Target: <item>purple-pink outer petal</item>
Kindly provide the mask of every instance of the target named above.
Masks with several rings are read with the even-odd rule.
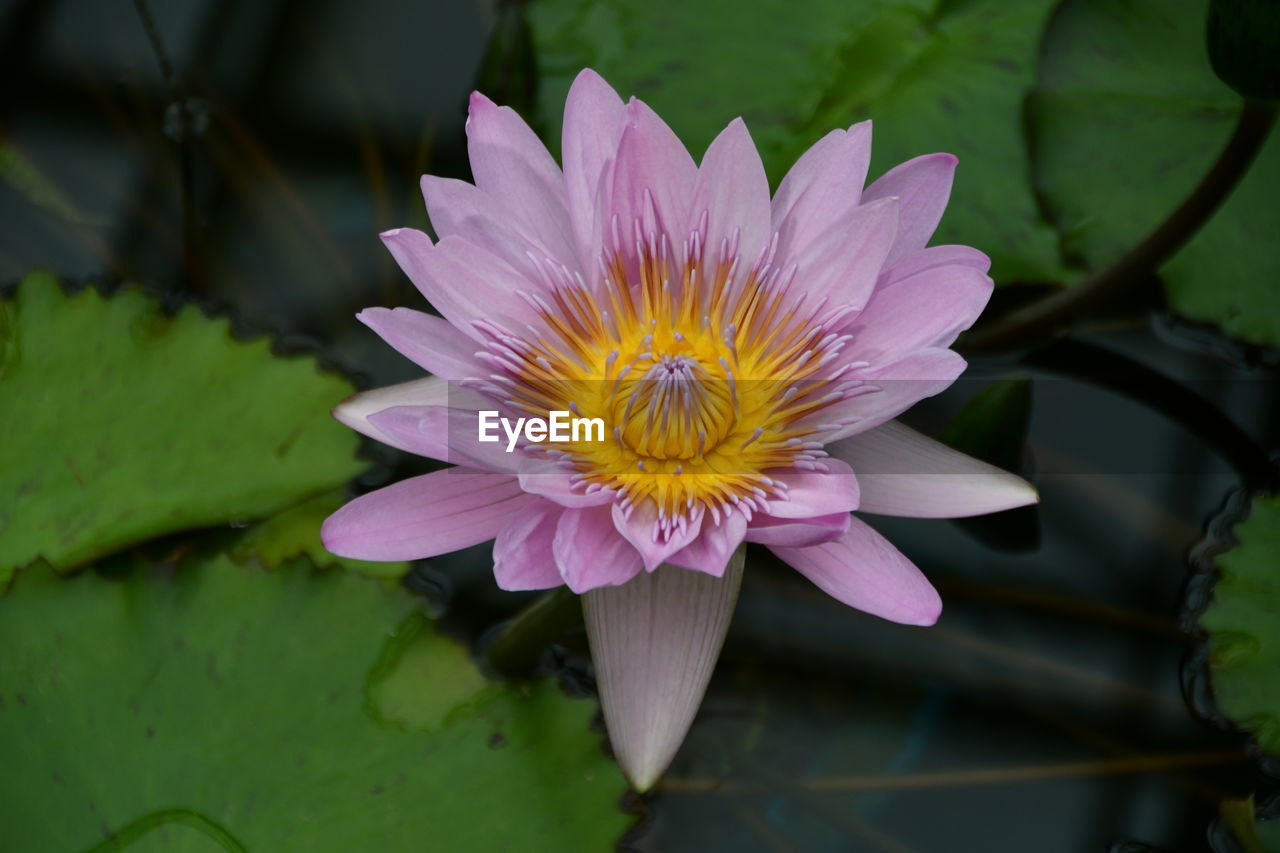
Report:
[[[679,251],[690,225],[690,208],[698,171],[695,163],[684,146],[662,119],[643,102],[633,99],[626,105],[625,123],[614,163],[608,213],[618,215],[619,235],[624,253],[634,260],[636,229],[645,240],[651,234],[660,239],[665,236],[669,251]]]
[[[609,173],[616,155],[625,117],[625,106],[615,91],[594,71],[585,68],[574,80],[566,101],[562,137],[564,176],[570,215],[579,249],[582,269],[592,270],[603,242],[604,229],[608,218],[597,207],[602,191],[601,182]]]
[[[881,361],[895,360],[920,349],[949,346],[962,331],[972,325],[987,303],[993,288],[992,280],[981,271],[967,265],[950,265],[922,271],[877,288],[867,305],[847,331],[854,336],[851,353],[861,359]]]
[[[669,537],[659,540],[653,535],[658,519],[656,509],[651,502],[646,501],[634,507],[633,511],[627,513],[616,502],[610,507],[614,524],[617,531],[641,556],[646,571],[652,571],[674,554],[693,542],[700,532],[704,517],[701,513],[693,516],[683,528],[673,531]]]
[[[878,514],[916,517],[949,518],[980,515],[1036,503],[1039,498],[1034,487],[1016,475],[966,455],[892,420],[875,429],[828,445],[827,452],[847,463],[856,471],[861,489],[860,511]]]
[[[573,260],[575,243],[567,207],[563,176],[560,168],[541,141],[515,111],[508,107],[498,107],[480,93],[473,93],[467,122],[468,154],[476,186],[511,211],[511,216],[553,257],[565,262]]]
[[[872,127],[870,120],[843,130],[833,130],[803,153],[780,183],[771,203],[773,226],[779,233],[779,248],[782,255],[802,254],[809,242],[835,224],[846,221],[848,214],[860,203],[871,154]]]
[[[415,442],[407,442],[376,427],[369,419],[374,415],[387,409],[399,406],[442,406],[447,404],[448,390],[445,380],[434,376],[399,384],[373,389],[355,394],[338,404],[331,413],[338,421],[362,434],[389,445],[411,453],[420,453]]]
[[[798,278],[813,300],[825,297],[833,306],[844,305],[864,306],[870,297],[893,246],[899,225],[900,204],[897,199],[887,198],[853,208],[843,221],[831,224],[808,244],[804,251],[791,254],[779,260],[785,269],[792,263],[797,264]]]
[[[842,537],[828,543],[807,547],[769,546],[771,550],[825,592],[845,604],[891,621],[916,625],[933,625],[941,611],[941,601],[935,589],[918,569],[887,540],[864,522],[852,517],[850,527]]]
[[[805,547],[829,542],[842,536],[849,529],[851,516],[847,511],[800,519],[781,518],[765,515],[758,515],[753,518],[745,536],[746,541],[760,544],[797,547]]]
[[[421,187],[432,225],[438,238],[455,237],[466,241],[500,258],[523,275],[537,277],[537,266],[533,259],[544,257],[551,251],[529,227],[518,219],[512,208],[473,185],[462,180],[440,178],[428,175],[422,178]]]
[[[707,224],[703,256],[710,263],[716,263],[721,256],[722,245],[737,246],[739,256],[746,263],[753,263],[772,236],[769,185],[760,157],[744,122],[739,118],[732,121],[709,146],[699,169],[691,206],[692,227],[706,212]]]
[[[668,558],[667,562],[671,565],[708,574],[718,578],[722,576],[731,557],[744,540],[747,524],[745,517],[739,513],[731,513],[722,517],[717,525],[712,519],[704,517],[701,532],[698,538]]]
[[[859,506],[859,485],[853,468],[838,459],[827,460],[828,471],[809,471],[794,469],[770,472],[770,476],[787,487],[788,500],[770,500],[768,514],[777,518],[800,519],[854,510]]]
[[[555,560],[564,581],[574,593],[582,593],[592,589],[623,584],[642,571],[644,567],[640,555],[614,528],[612,514],[609,506],[565,509],[559,520],[553,543]]]
[[[357,314],[357,318],[403,355],[432,374],[450,381],[485,375],[486,372],[474,356],[479,349],[477,343],[443,318],[407,308],[392,309],[372,307]]]
[[[398,446],[413,453],[464,467],[512,475],[517,474],[521,459],[520,455],[506,453],[501,443],[477,442],[477,415],[475,411],[439,406],[400,406],[382,410],[369,416],[368,421]]]
[[[914,158],[893,168],[865,189],[862,199],[864,204],[882,198],[895,197],[899,199],[901,214],[896,240],[885,265],[890,266],[914,252],[924,249],[941,219],[947,205],[958,160],[953,154],[937,153]]]
[[[537,314],[517,293],[536,289],[534,285],[498,257],[456,236],[446,237],[433,247],[427,234],[408,228],[402,228],[382,233],[383,241],[405,273],[433,306],[455,327],[475,340],[483,342],[485,338],[472,326],[476,320],[490,320],[510,328],[521,329],[528,323],[537,322]]]
[[[866,369],[857,374],[878,391],[836,403],[822,417],[849,421],[848,425],[825,435],[823,441],[830,442],[872,429],[900,415],[920,400],[941,392],[950,386],[966,367],[964,359],[952,350],[940,348],[931,348],[914,351],[891,363]]]
[[[563,508],[546,501],[536,501],[519,512],[497,535],[494,547],[494,572],[497,585],[502,589],[514,591],[548,589],[561,586],[564,582],[558,570],[553,551],[553,541]]]
[[[494,538],[515,514],[538,498],[523,493],[514,477],[453,467],[402,481],[352,500],[328,518],[322,526],[321,537],[326,548],[337,555],[365,560],[390,561],[421,559],[465,548]]]

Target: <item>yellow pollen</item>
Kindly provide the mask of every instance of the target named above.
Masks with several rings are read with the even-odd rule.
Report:
[[[523,336],[489,325],[491,362],[504,368],[497,391],[505,401],[539,418],[561,409],[606,423],[606,440],[550,443],[539,446],[574,470],[577,487],[585,491],[611,490],[628,511],[649,500],[667,526],[705,511],[718,519],[722,513],[763,508],[765,499],[785,499],[784,487],[768,474],[775,469],[815,467],[823,453],[811,437],[823,427],[822,410],[848,395],[830,364],[848,338],[829,331],[831,312],[823,304],[807,304],[790,289],[791,276],[769,266],[769,251],[750,273],[740,273],[731,249],[722,249],[719,262],[704,265],[696,233],[683,262],[672,261],[651,237],[638,259],[629,261],[616,252],[606,256],[601,283],[593,288],[565,276],[548,290],[530,298],[546,328]]]

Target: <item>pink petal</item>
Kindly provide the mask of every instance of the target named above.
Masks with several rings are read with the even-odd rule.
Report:
[[[865,189],[863,203],[896,196],[901,202],[901,216],[896,240],[885,265],[890,266],[927,245],[944,213],[950,195],[957,159],[951,154],[939,153],[918,157],[896,166]]]
[[[914,252],[886,269],[877,287],[882,287],[926,270],[938,267],[958,265],[970,267],[987,274],[991,265],[989,257],[979,250],[966,246],[949,244],[930,247]]]
[[[845,219],[829,227],[816,238],[806,244],[802,251],[779,256],[779,264],[784,270],[794,263],[798,268],[798,277],[811,301],[825,297],[832,306],[848,305],[863,306],[872,294],[895,240],[895,234],[898,227],[899,203],[893,199],[884,199],[853,208]]]
[[[480,349],[473,340],[440,317],[406,308],[391,309],[376,307],[368,308],[357,314],[357,318],[403,355],[436,376],[452,381],[483,376],[489,372],[473,356]]]
[[[769,514],[777,518],[791,519],[808,518],[852,511],[859,506],[859,485],[853,469],[839,460],[826,460],[829,471],[825,472],[791,469],[768,472],[770,477],[786,486],[788,499],[769,501]]]
[[[826,451],[850,464],[856,472],[862,489],[861,511],[887,515],[938,518],[964,517],[1000,511],[1039,502],[1035,488],[1019,477],[952,449],[897,422],[891,421],[873,430],[827,445]]]
[[[651,501],[646,500],[639,504],[628,514],[616,502],[611,508],[614,523],[617,530],[641,555],[646,571],[653,571],[662,563],[696,539],[703,522],[703,514],[698,514],[689,519],[684,527],[675,529],[665,538],[655,536],[658,518],[656,509]]]
[[[427,235],[414,229],[402,228],[382,233],[382,238],[402,269],[428,301],[456,328],[476,340],[483,341],[483,337],[472,325],[475,320],[487,319],[513,330],[538,321],[536,312],[518,295],[518,291],[534,291],[539,288],[497,257],[455,236],[446,237],[433,247]]]
[[[618,149],[626,112],[623,103],[614,90],[594,71],[585,68],[574,80],[566,100],[562,137],[562,152],[569,211],[578,245],[584,271],[593,272],[601,249],[607,217],[597,206],[602,181]]]
[[[444,405],[428,406],[399,406],[372,413],[367,419],[386,439],[387,443],[416,454],[461,466],[510,475],[516,475],[521,459],[520,455],[506,452],[503,440],[492,443],[478,441],[478,420],[476,411]],[[455,391],[450,396],[462,396],[465,391]]]
[[[667,561],[670,565],[701,572],[716,577],[723,576],[727,563],[743,541],[747,528],[746,518],[741,513],[733,512],[721,517],[718,524],[712,519],[704,518],[700,535],[689,545],[669,557]]]
[[[643,565],[640,554],[616,531],[609,506],[599,506],[579,509],[565,509],[560,517],[553,542],[553,550],[560,575],[572,591],[579,594],[593,589],[623,584],[642,571]]]
[[[352,500],[328,518],[322,527],[321,537],[326,548],[337,555],[365,560],[388,561],[421,559],[464,548],[494,538],[510,519],[536,499],[523,493],[513,477],[453,467],[405,480]]]
[[[546,501],[537,501],[527,506],[510,521],[497,535],[494,547],[494,571],[497,584],[501,589],[514,591],[549,589],[563,584],[553,552],[553,541],[562,509]]]
[[[692,223],[696,224],[705,211],[708,223],[704,239],[703,257],[712,264],[721,257],[722,244],[738,245],[738,256],[744,264],[753,264],[772,236],[769,185],[759,154],[742,119],[733,120],[710,145],[699,169],[691,209]]]
[[[421,181],[421,187],[432,224],[438,238],[455,236],[478,247],[503,260],[522,275],[535,281],[539,279],[540,271],[533,258],[542,259],[565,251],[563,246],[546,246],[536,231],[523,223],[508,205],[464,181],[425,175]],[[577,270],[577,255],[556,259]]]
[[[927,269],[877,289],[864,309],[846,331],[854,336],[850,351],[855,358],[876,362],[892,360],[914,351],[931,347],[948,347],[962,331],[970,327],[988,302],[994,285],[984,273],[970,266],[949,265]]]
[[[743,571],[743,552],[739,549],[731,559],[722,578],[665,565],[652,573],[643,573],[621,586],[592,590],[583,597],[584,614],[603,712],[613,749],[625,777],[642,793],[653,785],[668,766],[689,729],[708,685],[735,607]]]
[[[845,604],[892,621],[917,625],[933,625],[941,611],[941,601],[936,591],[920,571],[887,540],[859,519],[852,518],[849,530],[839,539],[825,544],[801,548],[770,546],[771,550],[825,592]]]
[[[399,439],[384,432],[369,421],[371,416],[386,409],[401,406],[447,406],[448,396],[448,385],[444,379],[435,376],[427,378],[358,393],[338,404],[332,412],[335,419],[362,434],[399,449],[414,453],[420,452]]]
[[[498,107],[478,92],[472,94],[467,125],[468,153],[476,186],[508,208],[513,216],[551,256],[564,264],[573,265],[577,259],[576,246],[568,213],[564,182],[560,168],[542,143],[520,116],[508,107]]]
[[[614,501],[615,492],[611,489],[599,489],[589,494],[574,486],[573,476],[575,472],[556,463],[532,458],[522,464],[519,477],[521,485],[525,491],[545,497],[551,501],[564,507],[578,508],[602,505]]]
[[[938,393],[950,386],[966,367],[964,359],[951,350],[932,348],[915,351],[889,364],[865,370],[856,375],[880,390],[834,404],[821,414],[826,422],[843,421],[846,425],[825,435],[823,440],[829,443],[873,428],[898,416],[920,400]]]
[[[655,240],[665,237],[669,251],[679,251],[688,234],[693,189],[697,179],[697,167],[682,143],[657,114],[641,101],[633,99],[626,105],[626,122],[620,141],[614,166],[609,209],[618,217],[620,249],[625,257],[634,258],[635,228],[646,241],[652,235]]]
[[[833,130],[807,150],[795,163],[781,182],[772,202],[772,223],[779,236],[779,251],[782,256],[803,255],[814,238],[828,230],[835,223],[844,222],[860,201],[871,155],[872,124],[868,120],[846,130]]]
[[[433,411],[448,412],[445,406],[421,406],[411,405],[393,407],[370,413],[366,420],[378,433],[379,440],[398,448],[417,455],[457,464],[457,459],[451,459],[448,437],[420,428],[421,422]]]
[[[804,547],[829,542],[842,536],[849,528],[851,516],[847,511],[833,514],[800,519],[789,519],[760,514],[754,516],[745,536],[745,541],[769,545]]]

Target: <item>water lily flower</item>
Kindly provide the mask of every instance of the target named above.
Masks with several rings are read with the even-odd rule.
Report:
[[[888,620],[932,625],[942,605],[924,574],[854,512],[940,518],[996,512],[1036,501],[1036,491],[1018,477],[961,454],[892,420],[916,402],[951,385],[966,365],[949,347],[983,310],[992,289],[987,256],[963,245],[927,246],[948,201],[956,158],[934,153],[902,163],[865,187],[871,144],[870,121],[830,132],[799,158],[773,194],[744,121],[731,121],[697,163],[660,117],[639,99],[624,103],[601,77],[587,69],[573,83],[565,107],[561,167],[517,113],[474,93],[466,129],[474,183],[426,176],[421,185],[437,239],[404,227],[381,235],[402,269],[441,316],[403,308],[370,308],[358,318],[431,376],[354,396],[334,410],[337,419],[377,441],[455,465],[360,496],[329,518],[322,529],[325,546],[336,554],[370,560],[420,560],[493,539],[497,585],[510,591],[567,587],[581,595],[608,729],[622,769],[638,790],[652,786],[677,750],[701,701],[737,598],[744,542],[761,543],[838,601]],[[557,412],[603,424],[602,435],[549,436],[526,425]],[[485,413],[508,432],[485,440],[477,423]]]

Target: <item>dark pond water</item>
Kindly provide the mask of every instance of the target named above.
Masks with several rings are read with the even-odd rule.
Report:
[[[1193,639],[1180,628],[1191,570],[1187,557],[1247,478],[1257,486],[1278,431],[1274,378],[1210,332],[1179,325],[1142,300],[1067,344],[974,361],[967,380],[913,412],[910,421],[934,433],[989,380],[1018,370],[1033,379],[1033,407],[1023,465],[1043,493],[1042,507],[1011,520],[1021,549],[1001,550],[949,521],[872,520],[935,580],[947,604],[943,619],[931,630],[900,627],[845,609],[762,552],[752,553],[739,611],[703,710],[663,787],[636,808],[641,821],[627,842],[644,851],[991,851],[1203,850],[1232,848],[1211,825],[1220,800],[1267,788],[1241,737],[1211,722]],[[283,348],[313,349],[368,386],[411,378],[415,371],[352,319],[364,305],[420,305],[375,236],[393,225],[427,225],[416,187],[421,172],[467,177],[461,121],[498,13],[489,2],[153,2],[154,34],[174,72],[167,78],[133,4],[122,2],[0,2],[1,123],[4,143],[33,167],[0,183],[0,283],[42,266],[70,280],[136,281],[175,300],[193,299],[232,316],[243,331],[276,333]],[[410,582],[443,601],[449,628],[473,640],[526,601],[493,588],[486,547],[420,565]],[[411,473],[419,463],[370,448],[383,465],[363,487]],[[560,651],[569,677],[583,684],[583,641],[576,635]]]

